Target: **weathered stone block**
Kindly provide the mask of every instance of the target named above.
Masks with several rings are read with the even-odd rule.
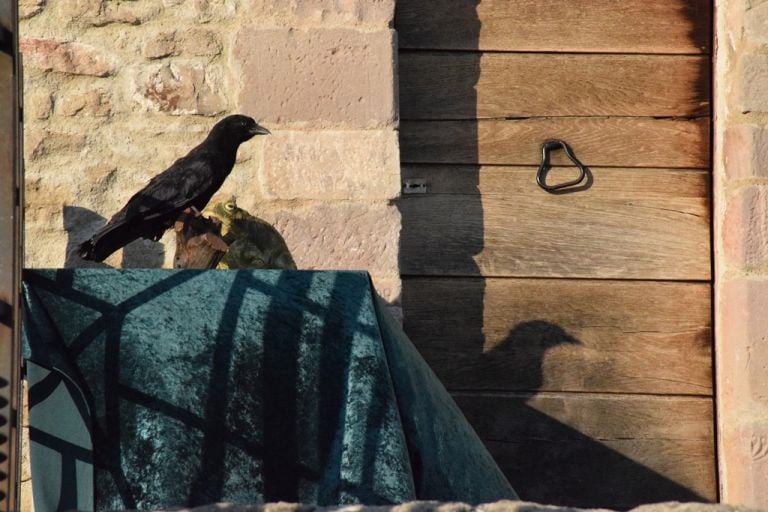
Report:
[[[236,14],[236,9],[237,3],[233,0],[192,0],[192,12],[198,22],[205,23],[212,21],[219,21],[231,18]]]
[[[768,494],[764,493],[768,485],[768,418],[750,418],[748,414],[738,418],[728,418],[732,421],[723,424],[723,432],[721,432],[722,470],[725,477],[722,491],[722,498],[729,503],[748,504],[758,510],[768,509]]]
[[[749,55],[745,55],[741,58],[739,78],[732,83],[740,89],[740,100],[739,107],[742,112],[768,112],[768,55],[760,55],[753,54]]]
[[[768,317],[765,313],[768,309],[768,280],[744,278],[724,283],[720,289],[718,304],[718,318],[721,323],[720,336],[720,345],[722,349],[718,351],[718,366],[720,378],[719,393],[721,400],[721,409],[737,416],[744,412],[761,408],[768,409],[768,381],[765,377],[768,363]]]
[[[40,13],[44,8],[46,4],[46,0],[19,0],[18,8],[19,18],[22,20],[28,19],[33,17]]]
[[[212,56],[220,54],[222,50],[222,45],[216,31],[198,28],[180,31],[179,30],[159,32],[145,44],[143,52],[145,57],[152,59],[181,55],[200,56]]]
[[[58,268],[64,266],[67,244],[67,235],[60,228],[61,224],[59,223],[59,230],[53,231],[37,225],[27,225],[25,229],[25,237],[30,233],[34,233],[35,243],[25,245],[24,260],[24,266],[30,268],[34,267],[41,268]]]
[[[237,2],[234,0],[163,0],[164,6],[168,8],[175,8],[173,15],[179,19],[184,19],[200,23],[206,23],[216,21],[221,21],[233,18],[237,12]]]
[[[56,3],[58,8],[58,19],[86,26],[103,26],[114,24],[138,25],[157,15],[162,9],[162,5],[155,0],[118,1],[88,0],[62,0]]]
[[[221,41],[216,31],[200,28],[193,28],[182,32],[178,34],[179,41],[178,46],[181,53],[196,56],[212,56],[220,54],[223,48]]]
[[[396,207],[385,204],[364,204],[351,202],[335,203],[315,203],[287,210],[269,205],[255,205],[244,197],[238,197],[238,204],[258,216],[272,223],[283,236],[300,269],[349,269],[366,270],[375,275],[395,275],[398,271],[398,245],[400,226],[400,215]]]
[[[760,186],[750,186],[739,190],[727,203],[722,231],[724,252],[729,261],[742,268],[753,268],[768,262],[768,189]]]
[[[63,116],[70,117],[78,115],[93,117],[104,117],[109,116],[112,112],[112,101],[108,92],[102,89],[94,89],[83,93],[73,92],[62,95],[57,103],[57,113]]]
[[[342,1],[334,0],[315,0],[310,2],[303,0],[255,0],[250,3],[250,15],[255,17],[261,22],[269,22],[276,25],[292,27],[323,26],[344,26],[371,25],[387,29],[391,24],[394,16],[395,0],[346,0]]]
[[[768,177],[768,129],[754,124],[740,124],[728,126],[725,131],[724,140],[725,170],[728,178]]]
[[[222,79],[220,69],[193,62],[188,63],[170,62],[163,64],[148,66],[136,75],[134,85],[134,98],[148,110],[164,112],[178,115],[189,114],[212,116],[223,112],[226,108],[225,94],[222,90]]]
[[[234,53],[241,65],[242,75],[239,103],[241,110],[269,123],[315,127],[328,126],[369,127],[391,125],[396,117],[394,77],[395,51],[392,30],[365,32],[348,29],[316,29],[302,30],[280,29],[261,29],[248,25],[240,31],[237,37]]]
[[[23,99],[25,116],[34,119],[41,120],[48,119],[52,113],[54,102],[52,94],[47,91],[41,91],[39,92],[25,94]]]
[[[143,55],[149,59],[156,59],[165,57],[178,55],[176,36],[176,31],[164,31],[156,34],[148,40],[146,42],[143,49]]]
[[[65,153],[71,153],[80,151],[85,147],[87,140],[85,135],[81,134],[74,134],[44,131],[30,131],[25,134],[24,156],[26,160],[31,161],[54,154]]]
[[[386,129],[373,131],[366,130],[352,131],[275,132],[265,140],[264,157],[264,177],[265,193],[267,197],[283,199],[321,199],[325,200],[374,198],[389,199],[398,197],[400,189],[399,151],[396,131]]]
[[[768,3],[763,3],[757,4],[753,3],[750,7],[745,10],[743,15],[744,33],[748,40],[760,44],[768,43]]]
[[[20,49],[23,55],[25,67],[35,68],[43,70],[79,75],[86,75],[102,77],[112,74],[115,70],[112,58],[96,48],[89,45],[73,42],[60,41],[49,39],[23,38],[20,43]]]

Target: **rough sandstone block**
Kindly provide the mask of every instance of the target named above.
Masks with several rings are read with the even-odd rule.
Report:
[[[170,13],[176,19],[182,21],[192,21],[198,23],[207,23],[211,22],[222,21],[233,18],[237,13],[237,8],[238,2],[235,0],[163,0],[163,4],[166,8],[171,9]],[[152,0],[158,3],[158,0]]]
[[[146,42],[143,51],[144,56],[149,59],[156,59],[171,56],[187,55],[192,56],[214,56],[220,54],[222,50],[222,45],[216,31],[198,28],[184,30],[163,31],[156,34]]]
[[[49,39],[23,38],[20,43],[20,50],[23,55],[25,67],[70,74],[104,77],[115,73],[115,67],[111,58],[93,46],[74,42],[60,41]]]
[[[725,477],[723,482],[722,499],[729,503],[747,503],[756,510],[763,510],[768,509],[768,494],[764,491],[768,486],[768,418],[755,418],[747,414],[739,418],[730,416],[728,422],[722,422],[721,443],[721,470]]]
[[[754,124],[739,124],[726,127],[724,138],[725,169],[727,178],[768,177],[768,129]]]
[[[57,114],[68,117],[79,115],[90,117],[108,117],[112,112],[112,101],[108,92],[103,89],[94,89],[83,93],[73,92],[61,95],[56,108]]]
[[[237,34],[234,54],[241,64],[242,76],[239,103],[241,110],[265,122],[305,127],[343,126],[348,127],[374,127],[394,124],[396,114],[394,79],[395,54],[393,32],[389,30],[366,32],[348,29],[261,29],[248,25]]]
[[[748,186],[738,191],[727,202],[722,232],[725,255],[730,262],[744,269],[753,269],[768,262],[768,189],[760,186]]]
[[[281,26],[296,27],[319,26],[375,26],[381,28],[388,28],[391,24],[394,16],[395,0],[314,0],[310,2],[303,0],[253,0],[250,4],[250,14],[258,19],[260,23],[267,22]]]
[[[154,64],[141,69],[134,80],[134,99],[148,110],[170,113],[175,115],[192,114],[210,116],[216,115],[226,110],[226,102],[225,93],[222,89],[223,78],[220,70],[214,66],[208,66],[195,62],[170,62],[163,64]]]
[[[42,91],[38,92],[25,94],[23,99],[25,116],[28,116],[33,119],[40,120],[48,119],[53,111],[54,101],[53,95],[48,91]]]
[[[143,55],[149,59],[156,59],[171,56],[177,56],[179,53],[177,48],[176,31],[164,31],[156,34],[145,43],[143,50]]]
[[[396,207],[381,203],[377,204],[348,202],[326,203],[316,203],[289,210],[278,209],[268,204],[261,206],[248,203],[242,198],[246,209],[272,223],[283,236],[299,268],[306,269],[338,270],[342,269],[365,270],[375,275],[396,275],[398,271],[398,245],[400,226],[400,215]]]
[[[732,82],[736,87],[740,88],[740,99],[739,108],[741,112],[768,112],[768,79],[768,55],[753,55],[745,55],[741,58],[740,69],[740,75]]]
[[[371,131],[353,131],[275,132],[265,140],[263,159],[265,196],[269,198],[290,199],[321,199],[325,200],[370,198],[379,199],[390,199],[398,197],[400,189],[400,171],[397,132],[386,129]]]
[[[43,131],[35,131],[29,130],[25,134],[24,156],[25,160],[30,161],[36,160],[47,156],[58,155],[62,153],[72,153],[81,151],[85,148],[87,140],[85,135]]]
[[[57,19],[67,22],[87,27],[92,26],[100,27],[113,24],[139,25],[161,13],[162,5],[155,0],[140,0],[123,2],[90,0],[62,0],[55,3],[58,8]]]
[[[768,280],[743,278],[725,283],[721,286],[718,303],[718,317],[721,323],[721,336],[720,345],[728,349],[718,351],[718,368],[722,377],[719,392],[721,414],[732,415],[735,419],[750,412],[768,414],[768,381],[765,377],[768,358],[768,344],[765,339],[768,332],[768,317],[765,313],[768,309]]]
[[[40,13],[44,8],[46,4],[46,0],[19,0],[18,8],[19,18],[22,20],[28,19],[33,17]]]
[[[758,4],[751,2],[754,4],[745,10],[743,15],[744,33],[747,39],[755,43],[762,44],[768,43],[768,3],[762,3]],[[731,9],[735,9],[733,6]]]

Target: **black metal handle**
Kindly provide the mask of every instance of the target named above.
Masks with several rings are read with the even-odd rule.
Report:
[[[573,152],[572,148],[563,140],[555,139],[551,139],[545,141],[542,145],[542,160],[537,172],[536,180],[539,186],[548,192],[553,192],[564,189],[581,185],[587,178],[588,174],[586,168],[578,159]],[[578,168],[580,173],[578,178],[573,180],[553,185],[546,184],[546,176],[551,167],[550,160],[550,152],[561,148],[569,158]]]

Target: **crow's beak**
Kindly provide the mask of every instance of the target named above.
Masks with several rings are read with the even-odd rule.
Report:
[[[267,129],[257,124],[256,125],[252,127],[248,132],[252,135],[264,135],[271,134],[271,132]]]

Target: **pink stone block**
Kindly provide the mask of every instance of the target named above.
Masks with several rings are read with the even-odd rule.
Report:
[[[747,417],[741,419],[738,423],[724,424],[721,438],[722,468],[724,474],[723,483],[723,500],[730,504],[747,506],[763,510],[768,508],[768,439],[768,420]]]
[[[242,71],[239,102],[240,110],[266,123],[290,125],[304,128],[336,126],[364,128],[391,125],[396,117],[394,74],[395,60],[395,48],[392,30],[369,32],[347,29],[262,29],[247,25],[237,36],[234,53]]]
[[[400,196],[400,170],[397,132],[391,129],[375,130],[275,131],[264,143],[264,186],[267,197],[279,199],[319,199],[327,201],[349,199],[391,199]]]
[[[338,202],[312,204],[290,210],[258,211],[254,208],[252,212],[273,224],[283,236],[297,264],[300,269],[331,270],[342,269],[365,270],[375,275],[388,276],[399,276],[398,261],[400,215],[396,207],[381,203]]]
[[[722,233],[724,252],[729,262],[745,269],[753,269],[768,262],[768,188],[756,185],[752,185],[739,190],[727,203]]]
[[[753,177],[768,177],[768,129],[752,124],[738,124],[726,127],[724,138],[724,149],[726,176],[730,179]]]
[[[740,89],[739,107],[742,112],[768,112],[768,55],[744,55],[741,59],[739,75],[733,79],[733,84]]]
[[[35,68],[39,69],[77,75],[86,75],[102,77],[114,74],[115,68],[111,59],[97,48],[85,44],[47,39],[26,38],[20,41],[20,50],[23,55],[25,67]]]
[[[752,401],[768,408],[768,332],[768,280],[761,280],[744,278],[724,283],[720,289],[718,304],[718,320],[721,326],[717,350],[719,378],[718,384],[721,401],[718,405],[725,410],[743,408]]]

